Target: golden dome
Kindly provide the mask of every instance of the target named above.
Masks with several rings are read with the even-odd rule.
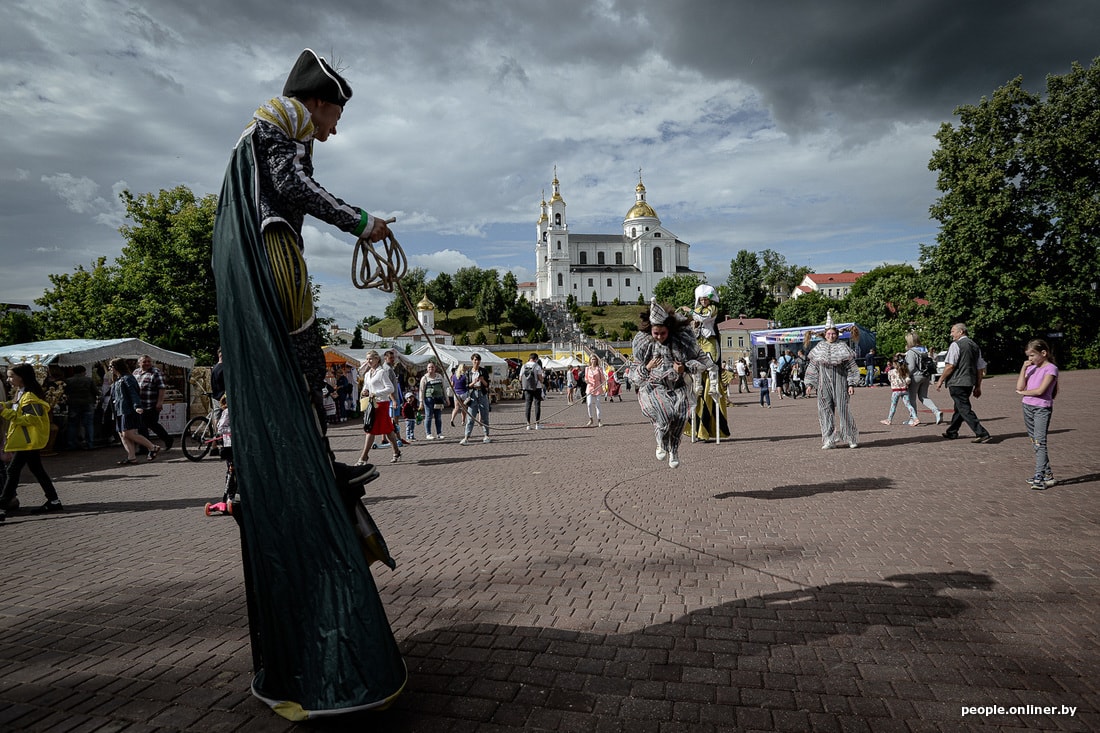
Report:
[[[657,218],[657,214],[651,206],[644,201],[639,201],[627,212],[625,219],[629,220],[631,219],[648,217],[649,218]]]
[[[435,305],[430,301],[426,295],[422,299],[417,305],[417,311],[435,311]]]

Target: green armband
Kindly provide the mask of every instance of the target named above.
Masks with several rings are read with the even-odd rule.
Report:
[[[357,227],[351,232],[357,236],[357,237],[362,235],[366,229],[370,218],[370,215],[365,211],[361,211],[361,219]]]

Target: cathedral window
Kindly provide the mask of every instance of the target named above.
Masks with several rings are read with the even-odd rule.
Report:
[[[558,287],[562,287],[563,285],[563,274],[558,272],[557,277],[557,283]]]
[[[612,286],[612,279],[610,278],[608,278],[606,282],[607,286],[610,287]]]
[[[615,264],[618,265],[622,265],[623,263],[623,255],[621,252],[617,252],[616,254],[615,252]]]
[[[655,247],[653,250],[653,272],[663,272],[663,257],[661,247]]]
[[[559,227],[561,226],[562,222],[560,213],[556,213],[555,216],[555,225]]]
[[[659,232],[655,232],[653,236],[655,237],[653,238],[659,238],[661,237],[661,233]]]
[[[637,236],[637,232],[636,227],[632,227],[631,230],[631,238],[635,238]]]
[[[628,287],[631,285],[630,278],[626,278],[625,281],[625,286]]]
[[[558,240],[557,243],[557,250],[559,250],[560,251],[562,249],[560,240]]]
[[[592,278],[588,278],[587,283],[589,287],[592,287],[593,285],[593,280]]]
[[[579,252],[579,265],[587,265],[587,253],[582,251],[583,252]]]
[[[597,252],[597,265],[605,265],[605,252]]]
[[[543,242],[549,241],[548,240],[548,232],[543,231],[545,232],[542,233],[542,238]]]

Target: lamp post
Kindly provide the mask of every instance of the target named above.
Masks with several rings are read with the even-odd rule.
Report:
[[[517,342],[516,340],[520,338],[525,337],[527,332],[523,329],[514,329],[510,332],[513,338],[513,343]]]

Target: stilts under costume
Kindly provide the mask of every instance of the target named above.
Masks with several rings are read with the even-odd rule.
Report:
[[[696,397],[692,418],[685,426],[686,433],[696,440],[710,440],[716,437],[723,439],[729,438],[730,433],[725,414],[728,405],[727,388],[731,380],[729,373],[719,369],[716,391],[710,383],[710,371],[693,374]],[[695,303],[690,312],[699,348],[710,357],[715,364],[721,364],[720,347],[716,322],[718,314],[718,295],[714,287],[704,284],[695,288]],[[711,302],[704,307],[699,301],[706,296]],[[715,391],[718,396],[717,423],[716,427]]]
[[[372,558],[393,563],[377,535],[373,544],[354,526],[352,517],[370,519],[358,498],[338,482],[311,393],[323,380],[323,357],[317,374],[312,341],[316,336],[300,233],[306,212],[355,235],[368,230],[372,217],[332,196],[312,180],[311,150],[313,127],[308,109],[297,99],[319,99],[342,105],[351,95],[350,87],[325,61],[308,49],[299,57],[282,96],[261,107],[235,148],[224,179],[215,221],[213,256],[226,387],[233,400],[234,458],[241,500],[240,520],[254,671],[252,693],[292,720],[387,706],[403,688],[407,674],[369,569]]]
[[[807,355],[808,365],[805,376],[805,382],[816,390],[819,420],[824,448],[832,448],[839,438],[855,448],[858,443],[859,433],[849,408],[848,388],[857,386],[859,381],[859,368],[854,351],[839,341],[833,342],[823,341],[815,346]],[[825,330],[835,329],[830,311],[827,320]]]
[[[687,372],[694,374],[707,371],[710,384],[717,384],[718,368],[710,356],[701,350],[690,329],[684,327],[671,330],[667,341],[662,344],[655,340],[650,332],[640,331],[633,339],[633,363],[629,372],[631,381],[636,384],[642,413],[653,422],[658,459],[669,458],[670,466],[679,465],[677,453],[689,414],[694,405],[695,395],[690,378],[674,370],[674,362],[684,363]],[[650,307],[650,325],[667,325],[668,320],[677,318],[676,314],[669,314],[654,301]],[[657,357],[661,357],[661,363],[651,370],[648,364]],[[713,401],[713,394],[703,396]]]

